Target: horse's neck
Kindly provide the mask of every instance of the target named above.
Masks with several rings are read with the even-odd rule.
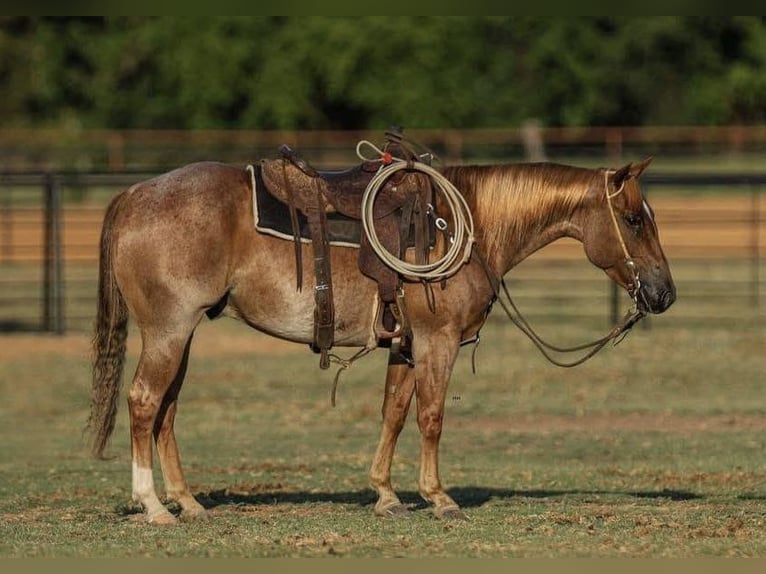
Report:
[[[482,183],[475,187],[474,208],[479,245],[493,270],[501,276],[537,250],[562,237],[573,237],[580,240],[579,227],[574,216],[582,202],[589,183],[587,170],[557,165],[540,165],[520,164],[487,169],[486,177],[475,180]]]
[[[510,269],[540,249],[562,237],[577,237],[576,228],[569,219],[566,218],[555,222],[548,222],[541,228],[532,228],[529,233],[522,235],[523,239],[517,244],[509,244],[506,248],[505,252],[501,252],[494,258],[500,275],[507,273]]]

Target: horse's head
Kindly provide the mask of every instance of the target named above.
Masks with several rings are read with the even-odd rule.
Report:
[[[627,290],[634,299],[640,311],[655,313],[663,313],[676,300],[676,291],[667,260],[660,244],[653,211],[639,189],[638,178],[653,158],[649,158],[639,163],[626,165],[615,171],[609,170],[603,171],[603,179],[590,190],[588,206],[582,228],[583,242],[587,256],[592,263],[605,271],[610,278]]]

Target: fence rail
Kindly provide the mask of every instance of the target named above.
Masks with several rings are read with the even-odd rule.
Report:
[[[0,172],[0,331],[47,331],[57,333],[90,329],[94,317],[99,232],[105,205],[116,192],[159,173],[155,170],[132,171],[98,171]],[[766,215],[762,199],[766,173],[659,173],[646,173],[642,178],[643,186],[657,214],[660,234],[680,291],[675,321],[759,321],[764,319],[763,290]],[[537,318],[588,317],[599,321],[612,319],[623,302],[623,296],[599,272],[585,263],[580,245],[566,239],[545,248],[517,267],[509,278],[518,300]]]
[[[71,127],[42,129],[0,129],[0,156],[6,169],[38,171],[72,169],[81,171],[100,170],[123,172],[127,166],[141,166],[146,169],[163,169],[168,166],[211,157],[230,162],[246,162],[275,153],[281,143],[299,147],[308,158],[329,167],[347,164],[357,142],[363,138],[379,143],[383,130],[332,131],[322,130],[299,131],[261,130],[123,130],[83,129]],[[516,128],[452,129],[405,129],[405,136],[435,151],[444,161],[452,163],[459,161],[536,159],[541,154],[566,155],[615,161],[630,153],[649,153],[663,157],[694,156],[712,152],[724,158],[732,154],[766,153],[766,125],[745,126],[624,126],[543,127],[531,123]]]

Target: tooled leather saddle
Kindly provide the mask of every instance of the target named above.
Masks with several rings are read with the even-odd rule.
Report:
[[[315,285],[314,331],[312,349],[320,354],[320,368],[329,368],[329,350],[332,346],[334,335],[334,306],[326,214],[336,212],[362,222],[362,196],[385,160],[386,154],[412,162],[423,160],[402,142],[401,132],[392,129],[387,131],[383,158],[363,163],[342,171],[321,171],[314,168],[287,145],[280,146],[281,159],[260,160],[260,169],[264,184],[269,193],[288,206],[295,247],[297,289],[302,289],[302,257],[298,211],[308,220],[314,259]],[[419,172],[407,169],[398,171],[382,183],[372,207],[373,222],[379,243],[391,254],[403,259],[409,237],[414,237],[416,263],[426,263],[434,232],[428,206],[434,201],[430,178]],[[379,339],[390,339],[407,333],[406,318],[401,308],[401,277],[378,257],[366,236],[362,232],[358,258],[360,272],[376,281],[382,308],[382,328],[377,334]]]

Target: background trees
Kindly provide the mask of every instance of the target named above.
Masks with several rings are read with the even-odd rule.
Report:
[[[695,125],[766,122],[766,20],[762,17],[574,17],[560,18],[522,17],[174,17],[31,18],[7,17],[0,19],[0,127],[46,126],[73,123],[86,128],[200,128],[325,129],[381,128],[397,122],[411,128],[510,127],[535,117],[545,125]]]

